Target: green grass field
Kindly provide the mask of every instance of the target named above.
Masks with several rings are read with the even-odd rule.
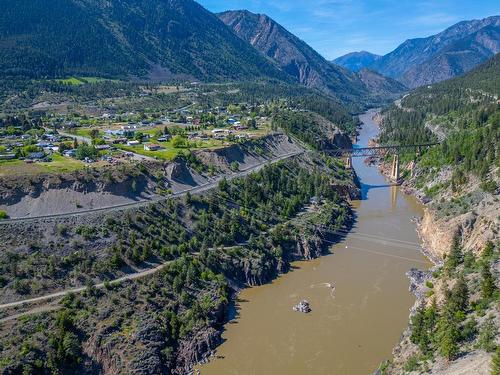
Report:
[[[224,144],[224,142],[216,140],[210,140],[208,141],[198,142],[198,145],[187,148],[173,148],[171,141],[167,142],[160,143],[164,149],[159,151],[146,151],[143,144],[135,146],[120,145],[116,145],[116,147],[124,151],[132,152],[137,154],[154,158],[161,160],[165,160],[169,161],[175,158],[180,152],[185,151],[189,151],[207,149],[212,149],[222,147]]]
[[[113,80],[104,78],[96,77],[67,77],[69,78],[55,80],[56,82],[69,85],[75,85],[92,84],[107,81],[114,81],[116,82],[118,80]]]
[[[86,164],[80,161],[70,158],[62,156],[58,154],[54,154],[52,158],[53,162],[45,162],[27,163],[21,160],[10,160],[0,161],[0,176],[31,175],[61,173],[68,173],[86,168]]]

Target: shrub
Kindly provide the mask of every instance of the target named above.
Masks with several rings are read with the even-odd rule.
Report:
[[[235,172],[239,170],[239,163],[236,161],[232,161],[234,162],[231,162],[230,166],[231,170]]]
[[[7,213],[7,212],[0,210],[0,220],[5,220],[9,218],[8,214]]]
[[[407,361],[404,366],[404,370],[408,372],[410,372],[415,371],[419,369],[418,358],[417,356],[411,356]]]

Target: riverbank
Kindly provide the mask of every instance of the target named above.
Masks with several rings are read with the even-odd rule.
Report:
[[[408,280],[405,273],[413,267],[426,268],[431,265],[419,254],[418,240],[412,218],[422,214],[416,201],[402,195],[397,187],[391,187],[376,168],[366,166],[362,159],[354,159],[354,168],[358,176],[361,189],[361,200],[353,202],[355,221],[353,228],[337,245],[331,244],[330,254],[312,261],[292,263],[292,271],[266,285],[242,290],[237,299],[235,319],[228,323],[222,336],[223,342],[209,363],[199,368],[203,375],[227,373],[265,373],[301,375],[305,373],[326,374],[365,374],[375,371],[382,359],[389,357],[408,321],[408,310],[414,303],[415,299],[408,290]],[[359,130],[358,146],[363,147],[378,129],[371,122]],[[292,311],[292,307],[304,299],[309,301],[312,311],[305,316]],[[335,285],[334,292],[328,285]]]
[[[498,217],[500,213],[498,200],[492,195],[478,189],[480,184],[476,177],[471,174],[467,176],[469,183],[460,189],[460,195],[453,191],[450,181],[454,171],[450,168],[440,171],[438,175],[428,181],[429,170],[414,162],[401,166],[406,177],[402,184],[402,190],[405,194],[413,196],[425,205],[423,218],[417,221],[417,228],[422,244],[422,253],[436,265],[429,272],[413,270],[408,274],[412,284],[411,289],[417,298],[410,314],[410,325],[405,329],[400,342],[393,351],[393,359],[383,364],[377,373],[394,375],[406,373],[419,374],[424,372],[442,375],[468,374],[472,373],[486,375],[490,373],[491,351],[484,343],[489,316],[493,319],[492,327],[499,326],[500,320],[497,308],[489,303],[489,299],[477,291],[485,282],[478,283],[484,276],[484,266],[492,270],[494,279],[498,279],[499,265],[493,243],[498,237]],[[450,340],[450,358],[443,358],[445,352],[443,346],[439,343],[435,355],[423,350],[421,335],[418,323],[423,316],[436,310],[435,314],[450,305],[450,294],[458,293],[455,287],[460,281],[463,277],[463,288],[467,290],[463,309],[460,313],[464,315],[463,322],[467,321],[461,329],[467,331],[466,336],[459,335]],[[380,160],[375,162],[384,175],[389,176],[391,166]],[[379,126],[383,126],[383,116],[375,115],[380,121]],[[459,255],[456,261],[451,262],[458,250]],[[494,348],[495,344],[494,339],[489,345]],[[460,347],[455,347],[456,342],[461,342]],[[467,199],[464,206],[462,196]],[[437,334],[428,331],[426,335]]]

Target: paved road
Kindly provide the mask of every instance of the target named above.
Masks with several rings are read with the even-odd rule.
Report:
[[[205,184],[186,189],[175,193],[167,197],[156,197],[152,199],[105,207],[71,212],[67,213],[38,216],[18,218],[14,218],[0,221],[0,225],[5,225],[11,223],[26,223],[44,219],[65,218],[75,217],[88,214],[102,212],[108,212],[119,211],[132,208],[137,208],[145,206],[152,203],[164,201],[173,197],[178,197],[186,195],[187,193],[196,194],[210,190],[216,187],[223,178],[230,180],[247,175],[262,168],[263,166],[294,157],[303,153],[303,151],[299,151],[297,152],[289,153],[281,156],[258,164],[251,167],[228,176],[220,176]]]

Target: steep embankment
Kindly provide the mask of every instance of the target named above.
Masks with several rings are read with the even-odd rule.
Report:
[[[0,331],[1,369],[8,372],[16,372],[32,365],[48,371],[119,373],[127,371],[138,372],[184,374],[221,342],[221,327],[225,320],[231,292],[243,287],[265,283],[290,269],[290,262],[297,259],[311,259],[321,255],[335,237],[317,228],[322,225],[327,231],[347,230],[352,218],[345,191],[356,191],[351,177],[338,162],[303,155],[296,159],[267,166],[250,176],[221,181],[217,189],[207,194],[174,199],[121,213],[98,214],[93,216],[38,221],[30,224],[31,238],[39,238],[36,243],[19,243],[19,229],[26,224],[10,223],[1,238],[13,240],[9,253],[1,252],[2,300],[17,299],[72,285],[89,285],[84,294],[65,296],[60,312],[49,312],[21,321],[9,321]],[[164,268],[147,278],[94,290],[92,284],[149,263],[169,260],[175,260]],[[322,200],[315,211],[299,216],[310,204],[313,197],[322,195]],[[30,344],[21,351],[22,339],[12,341],[13,336],[29,340]],[[50,233],[51,237],[35,237],[38,232]],[[66,347],[59,346],[58,342],[66,342]],[[352,187],[338,190],[336,186]]]
[[[422,142],[440,140],[441,144],[419,155],[401,155],[404,165],[405,191],[418,197],[426,206],[426,212],[418,227],[427,253],[438,265],[429,273],[411,272],[412,288],[417,294],[417,303],[412,311],[410,327],[405,331],[402,341],[395,350],[393,361],[382,366],[381,371],[386,374],[419,373],[431,372],[437,374],[466,373],[489,374],[492,354],[499,343],[496,333],[500,322],[500,315],[498,310],[500,269],[499,236],[500,229],[499,176],[499,129],[498,81],[500,56],[496,57],[466,76],[413,92],[395,105],[386,110],[380,118],[382,130],[379,142],[411,144]]]
[[[210,175],[207,168],[196,169],[189,159],[180,158],[168,163],[157,163],[151,162],[141,165],[133,165],[110,168],[104,171],[88,170],[65,175],[5,178],[0,183],[0,209],[6,211],[11,218],[18,218],[70,213],[157,200],[161,198],[158,192],[170,190],[174,195],[187,190],[215,184],[220,177],[255,168],[267,162],[300,152],[300,147],[283,135],[277,134],[262,139],[215,150],[196,152],[194,159],[199,158],[211,167],[214,174]],[[237,163],[238,171],[231,168],[231,163]]]

